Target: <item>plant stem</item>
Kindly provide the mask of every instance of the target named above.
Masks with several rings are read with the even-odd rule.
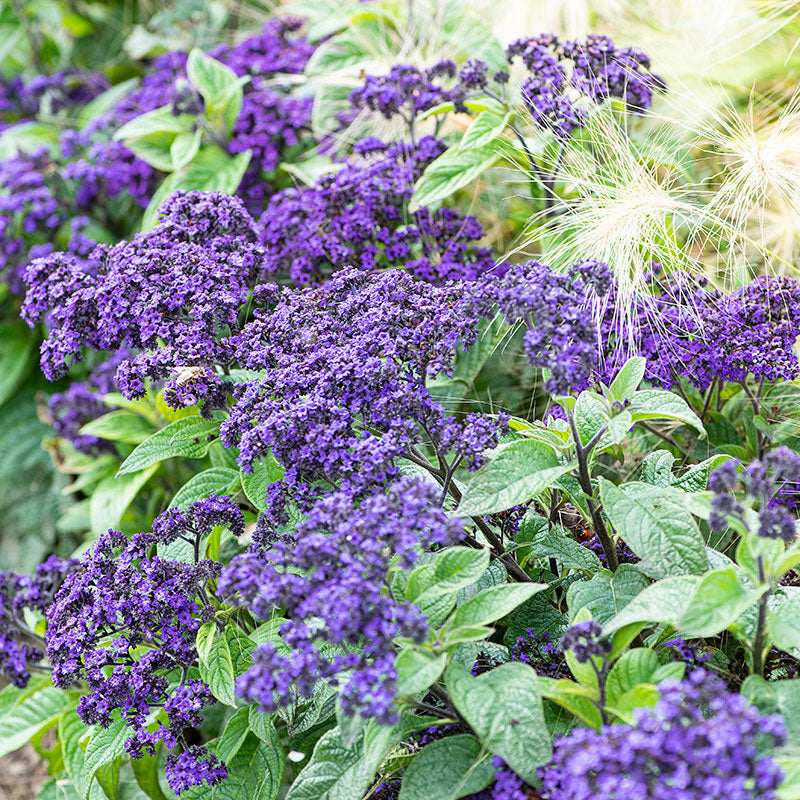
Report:
[[[753,673],[759,676],[763,676],[764,666],[763,652],[765,648],[765,638],[767,605],[770,592],[765,592],[759,600],[756,632],[753,645]],[[762,586],[765,582],[765,573],[763,557],[758,555],[757,560],[758,579]]]
[[[594,529],[602,546],[609,570],[616,571],[618,564],[615,545],[607,529],[597,504],[595,503],[588,464],[588,454],[597,442],[602,434],[603,430],[599,431],[586,446],[582,444],[575,420],[573,410],[566,412],[574,441],[578,466],[578,480],[587,499],[587,505],[593,524]]]
[[[692,457],[689,451],[678,443],[674,438],[667,433],[663,432],[643,421],[639,421],[636,423],[649,432],[657,436],[681,452],[686,457]]]

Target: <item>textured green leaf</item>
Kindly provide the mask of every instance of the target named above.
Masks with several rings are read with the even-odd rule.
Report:
[[[641,480],[646,483],[656,486],[665,487],[670,485],[673,480],[672,469],[676,457],[666,450],[658,450],[647,454],[641,464],[640,471]]]
[[[541,516],[528,512],[522,520],[515,538],[516,545],[527,543],[531,546],[530,552],[526,547],[520,551],[528,558],[553,558],[567,568],[583,570],[593,573],[602,568],[599,558],[590,550],[573,539],[565,529],[559,525],[551,525],[547,519]]]
[[[498,151],[491,143],[459,152],[458,146],[451,147],[429,165],[415,185],[414,193],[409,204],[409,211],[414,212],[423,207],[435,206],[458,190],[468,185],[498,160]]]
[[[132,730],[124,720],[119,719],[111,723],[108,728],[96,727],[86,747],[83,773],[84,797],[88,797],[90,787],[95,776],[100,768],[112,762],[124,752],[124,746],[126,741],[131,738]]]
[[[229,645],[226,636],[215,636],[207,650],[206,662],[200,661],[200,671],[201,677],[209,686],[214,696],[219,700],[229,706],[235,706],[235,675],[233,662]]]
[[[639,592],[637,596],[628,603],[613,616],[601,621],[607,634],[632,623],[641,622],[659,621],[669,625],[678,626],[698,587],[702,580],[701,576],[689,575],[680,575],[666,578],[651,584]]]
[[[573,469],[575,465],[559,463],[559,458],[551,447],[538,441],[526,440],[511,443],[501,448],[491,460],[474,474],[467,487],[456,513],[462,517],[484,515],[505,510],[527,501],[550,485],[561,476]]]
[[[635,648],[624,653],[609,673],[606,685],[608,705],[613,705],[617,700],[640,684],[652,682],[651,678],[658,668],[658,657],[654,651],[647,648]]]
[[[683,399],[678,395],[670,391],[653,389],[645,389],[636,392],[633,397],[629,408],[634,422],[655,419],[665,419],[679,421],[695,429],[705,439],[706,432],[702,422]]]
[[[170,507],[187,508],[196,501],[213,495],[230,496],[238,490],[240,474],[237,470],[223,467],[212,467],[195,475],[179,489],[170,503]]]
[[[480,792],[492,782],[496,771],[486,750],[474,736],[467,734],[458,734],[428,743],[413,760],[404,773],[399,796],[400,800],[453,800]]]
[[[143,471],[124,475],[119,477],[110,477],[101,481],[93,491],[90,500],[89,508],[91,528],[94,533],[98,535],[106,532],[110,528],[115,528],[119,523],[126,510],[142,488],[156,471],[159,466],[153,465]]]
[[[637,597],[649,584],[648,580],[633,564],[622,564],[614,574],[604,570],[599,572],[589,581],[579,581],[572,584],[567,591],[567,600],[570,611],[574,614],[582,608],[588,608],[591,613],[591,618],[603,624],[617,614]]]
[[[459,153],[472,148],[480,148],[485,146],[502,134],[512,116],[510,112],[501,117],[490,111],[482,111],[474,120],[462,137],[456,149]]]
[[[473,729],[481,742],[493,753],[502,757],[509,766],[527,782],[535,783],[537,768],[549,762],[551,755],[551,736],[545,722],[541,698],[535,673],[529,666],[516,662],[507,663],[476,677],[460,664],[454,662],[447,668],[446,685],[454,704]]]
[[[242,473],[241,478],[243,491],[250,502],[261,511],[266,510],[266,492],[269,485],[282,479],[284,475],[284,469],[270,452],[253,465],[251,474]]]
[[[110,411],[110,412],[90,421],[79,430],[81,434],[94,436],[111,441],[118,441],[133,444],[139,444],[155,433],[155,428],[150,422],[140,415],[127,410]]]
[[[768,628],[773,644],[781,650],[788,651],[800,648],[800,592],[795,592],[779,600],[777,606],[768,612]]]
[[[698,464],[692,466],[688,469],[672,480],[672,485],[675,487],[691,493],[704,491],[707,487],[708,479],[712,470],[726,461],[730,460],[730,456],[724,455],[716,455]]]
[[[598,482],[604,511],[617,532],[636,554],[663,576],[688,573],[701,574],[708,569],[708,561],[705,549],[705,544],[697,524],[687,508],[683,493],[678,490],[653,486],[645,483],[631,482],[618,487],[601,477]]]
[[[729,627],[752,605],[756,602],[766,588],[752,590],[742,586],[733,566],[708,572],[702,579],[680,621],[680,628],[688,635],[696,637],[711,636]]]
[[[395,668],[397,672],[397,695],[409,695],[426,690],[439,678],[447,663],[447,655],[443,653],[438,656],[428,652],[409,648],[398,654],[395,663]]]
[[[490,623],[504,616],[538,592],[548,589],[547,584],[533,583],[516,583],[489,587],[465,602],[455,610],[450,627],[455,628],[466,626],[478,626]]]
[[[228,776],[212,788],[206,785],[194,786],[181,793],[181,800],[274,800],[280,788],[285,762],[282,750],[259,740],[255,735],[249,734],[234,756],[227,764]]]
[[[226,763],[234,757],[244,743],[250,731],[249,718],[249,707],[239,708],[228,720],[223,732],[215,748],[217,756]]]
[[[212,441],[219,435],[219,421],[207,420],[199,416],[191,416],[177,420],[154,434],[137,446],[120,467],[118,475],[133,473],[172,457],[199,458],[206,454]]]

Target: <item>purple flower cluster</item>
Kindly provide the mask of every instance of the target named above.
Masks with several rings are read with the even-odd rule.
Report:
[[[352,91],[349,97],[350,104],[356,109],[365,109],[379,113],[388,120],[397,115],[401,116],[413,132],[415,116],[438,105],[452,100],[459,95],[459,89],[450,90],[435,81],[441,78],[455,79],[457,69],[455,63],[448,60],[444,60],[424,70],[408,65],[399,64],[392,66],[388,74],[381,76],[367,75],[363,85]]]
[[[155,520],[152,531],[129,536],[109,530],[68,574],[47,614],[47,655],[52,665],[54,685],[67,689],[76,681],[85,681],[90,691],[79,700],[77,711],[84,723],[108,727],[118,714],[132,728],[125,747],[132,758],[155,753],[159,743],[169,748],[185,746],[184,729],[200,724],[202,707],[215,702],[206,683],[188,677],[189,668],[196,662],[195,640],[199,625],[215,616],[204,587],[219,576],[219,563],[197,558],[199,541],[217,525],[225,525],[238,535],[243,531],[243,518],[237,506],[227,498],[214,497],[196,502],[186,511],[172,509]],[[217,781],[226,775],[224,766],[204,748],[194,748],[167,762],[167,775],[174,792],[205,780]],[[192,545],[196,556],[193,563],[166,560],[152,554],[156,545],[181,539]],[[153,731],[149,730],[149,713],[161,704],[167,717]],[[197,763],[193,770],[188,762],[189,757]]]
[[[709,287],[707,281],[684,275],[667,279],[661,274],[660,265],[655,265],[652,273],[645,278],[650,289],[624,301],[629,314],[621,317],[618,306],[623,301],[611,289],[605,315],[600,324],[605,357],[598,374],[603,381],[609,381],[621,365],[628,342],[634,342],[635,351],[647,359],[646,378],[656,385],[670,388],[683,377],[699,389],[706,390],[714,380],[743,381],[749,376],[769,381],[792,380],[800,374],[794,343],[800,332],[800,281],[790,277],[760,276],[741,289],[725,294]]]
[[[516,639],[510,650],[510,660],[528,664],[541,676],[559,679],[571,677],[563,652],[558,643],[552,641],[551,634],[547,631],[538,634],[531,628],[527,628],[523,634]]]
[[[294,650],[291,656],[282,655],[273,643],[264,644],[253,653],[254,666],[238,681],[238,692],[268,712],[293,701],[296,692],[307,696],[320,678],[329,678],[344,670],[355,670],[339,694],[343,709],[350,714],[359,713],[385,723],[397,721],[393,705],[395,680],[393,640],[400,635],[421,641],[427,632],[422,615],[413,605],[394,602],[386,588],[387,552],[404,568],[414,564],[419,548],[452,543],[462,536],[459,522],[451,519],[436,504],[436,491],[430,486],[413,479],[399,479],[385,491],[376,491],[357,501],[346,491],[333,492],[320,500],[291,533],[279,534],[262,521],[258,546],[233,560],[223,574],[219,590],[238,593],[256,615],[267,619],[276,607],[283,607],[290,621],[281,627],[282,640]],[[334,656],[320,648],[323,643],[339,646]],[[316,630],[312,618],[318,618],[324,625]]]
[[[54,250],[53,242],[62,230],[69,213],[69,203],[59,190],[59,186],[52,176],[56,167],[45,147],[33,153],[20,153],[15,157],[0,162],[0,273],[14,295],[24,291],[22,275],[29,259],[46,256]],[[78,219],[71,229],[70,249],[80,248],[82,227],[85,221]]]
[[[711,660],[712,656],[710,652],[703,651],[698,647],[689,643],[681,637],[674,637],[664,644],[665,647],[672,652],[678,661],[684,662],[689,670],[701,667]]]
[[[748,495],[758,504],[758,535],[769,539],[781,539],[788,544],[796,539],[796,519],[789,509],[775,498],[786,484],[796,485],[800,479],[800,455],[782,445],[761,458],[753,461],[742,472],[741,478]],[[727,461],[715,469],[709,477],[708,488],[714,493],[709,524],[713,530],[726,530],[729,519],[736,518],[743,522],[744,508],[732,493],[739,479],[737,461]]]
[[[473,280],[496,267],[491,251],[476,244],[484,235],[478,220],[446,207],[434,212],[422,209],[410,215],[406,209],[416,181],[430,162],[443,152],[445,145],[432,137],[425,137],[414,147],[401,143],[387,145],[373,138],[363,140],[356,148],[365,155],[362,163],[348,163],[339,172],[321,177],[314,186],[288,189],[274,195],[260,222],[262,241],[267,253],[266,268],[279,275],[287,275],[296,283],[319,282],[337,270],[350,266],[365,270],[402,266],[415,276],[431,282],[452,279]]]
[[[764,745],[780,746],[784,738],[784,726],[780,715],[764,716],[741,695],[728,693],[721,681],[699,668],[683,681],[672,679],[659,683],[660,698],[654,709],[645,708],[634,710],[634,724],[606,725],[599,731],[579,727],[555,741],[553,762],[541,771],[546,799],[551,800],[618,800],[635,797],[644,800],[704,800],[727,797],[743,800],[775,800],[775,791],[783,776],[773,759],[761,753]]]
[[[563,42],[554,34],[542,34],[538,36],[517,40],[508,47],[506,53],[509,64],[518,56],[531,74],[522,84],[522,95],[535,124],[543,129],[552,131],[558,138],[566,138],[576,129],[585,125],[588,118],[588,108],[578,102],[581,99],[598,105],[612,96],[624,100],[630,109],[640,112],[651,106],[654,92],[664,88],[663,81],[650,71],[650,59],[636,48],[617,48],[609,37],[601,35],[590,35],[585,42],[573,41]]]
[[[612,652],[612,642],[602,636],[602,627],[594,619],[573,624],[567,629],[561,639],[560,646],[562,651],[571,650],[579,663],[586,663],[592,658],[604,658]]]
[[[44,659],[41,639],[29,627],[25,618],[25,612],[45,613],[68,572],[73,568],[75,562],[52,556],[35,568],[32,575],[20,575],[10,571],[0,572],[0,671],[16,687],[23,688],[29,683],[31,667]]]
[[[59,138],[60,152],[21,153],[0,164],[0,268],[14,295],[23,293],[22,272],[30,260],[50,254],[56,235],[74,214],[85,214],[113,230],[127,228],[131,212],[130,202],[147,207],[160,176],[152,167],[110,136],[136,116],[166,105],[179,111],[189,85],[186,78],[186,53],[173,52],[153,60],[140,85],[127,94],[116,105],[81,129],[65,127]],[[240,75],[252,78],[244,88],[243,107],[227,147],[233,154],[250,150],[253,158],[238,192],[255,214],[260,212],[274,189],[268,181],[287,149],[299,144],[309,126],[311,100],[292,97],[276,78],[281,74],[300,74],[313,48],[298,32],[300,25],[296,19],[272,20],[260,33],[235,46],[217,48],[213,53]],[[0,87],[0,120],[33,115],[46,104],[49,113],[79,106],[108,86],[103,76],[69,72],[37,77],[27,85],[16,79]]]
[[[551,393],[564,395],[575,389],[583,389],[598,364],[598,327],[594,318],[593,305],[601,294],[609,290],[611,282],[608,266],[592,259],[574,265],[569,276],[556,273],[549,266],[533,261],[512,268],[492,286],[498,307],[511,324],[522,320],[526,326],[524,349],[530,364],[551,371],[546,387]]]
[[[239,200],[219,193],[179,192],[170,197],[160,211],[160,223],[154,230],[112,247],[100,246],[85,261],[61,252],[33,262],[25,273],[29,288],[21,313],[31,325],[46,317],[50,331],[41,349],[42,370],[51,381],[67,373],[70,360],[80,360],[83,348],[115,350],[126,347],[140,352],[120,362],[115,381],[127,397],[143,396],[146,378],[167,379],[168,398],[176,405],[192,405],[220,390],[221,382],[215,371],[216,365],[228,366],[234,354],[230,336],[238,332],[238,313],[260,273],[262,252],[257,245],[253,222]],[[184,369],[192,371],[191,380],[178,380]]]
[[[419,458],[418,446],[434,445],[442,458],[450,454],[454,464],[479,465],[481,448],[495,445],[506,421],[471,415],[462,421],[451,420],[429,394],[424,381],[451,367],[455,348],[474,343],[479,321],[491,300],[468,283],[435,286],[415,280],[405,272],[367,273],[343,269],[322,286],[294,290],[260,286],[256,299],[265,304],[239,336],[236,357],[245,368],[261,372],[258,380],[234,387],[234,400],[221,434],[225,444],[240,447],[239,463],[246,471],[270,451],[285,468],[284,479],[267,487],[267,512],[259,519],[258,542],[250,552],[234,560],[223,576],[222,587],[238,594],[257,616],[269,616],[275,606],[284,607],[290,620],[281,632],[293,655],[283,656],[273,644],[255,651],[253,669],[240,681],[239,691],[268,710],[289,701],[295,691],[306,695],[320,677],[328,678],[345,669],[356,669],[341,694],[345,710],[393,720],[394,654],[391,637],[424,635],[424,621],[415,610],[392,601],[385,584],[390,557],[409,567],[418,549],[458,540],[461,528],[439,508],[439,489],[399,476],[398,457]],[[288,534],[284,527],[290,501],[308,516]],[[324,642],[340,647],[334,656],[321,650]],[[320,628],[307,623],[312,617],[320,620]]]
[[[106,77],[100,73],[83,71],[75,69],[66,69],[51,75],[39,75],[27,80],[22,77],[16,77],[9,80],[0,81],[0,130],[7,124],[36,117],[40,112],[52,116],[85,104],[110,87]]]
[[[240,448],[239,462],[244,470],[271,451],[286,469],[284,485],[295,501],[321,495],[320,482],[356,493],[384,484],[398,473],[393,461],[417,444],[433,441],[443,454],[457,447],[461,430],[471,431],[463,448],[490,444],[492,437],[470,417],[463,424],[448,418],[425,386],[425,380],[451,368],[457,346],[466,349],[476,340],[480,320],[488,308],[486,295],[465,282],[436,286],[417,281],[404,272],[365,273],[353,269],[340,271],[320,287],[280,291],[275,287],[262,287],[275,306],[257,311],[238,339],[236,359],[246,369],[262,371],[259,380],[235,387],[235,402],[222,428],[223,443]],[[496,431],[504,430],[504,420],[497,420]]]
[[[53,426],[57,435],[71,442],[76,449],[85,454],[96,455],[102,452],[113,452],[112,443],[94,436],[80,433],[81,428],[89,422],[114,410],[114,406],[108,404],[101,399],[101,395],[114,391],[116,387],[113,379],[118,365],[130,356],[130,352],[125,348],[121,348],[109,358],[93,369],[85,382],[73,382],[65,391],[52,394],[48,404],[48,409]]]

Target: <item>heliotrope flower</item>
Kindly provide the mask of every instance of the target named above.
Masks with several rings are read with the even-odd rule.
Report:
[[[553,763],[539,771],[544,784],[544,796],[549,800],[623,800],[634,797],[644,800],[667,800],[678,797],[684,800],[735,797],[741,800],[774,800],[776,790],[783,777],[780,768],[762,748],[782,745],[785,735],[784,725],[780,715],[763,715],[741,695],[727,692],[723,683],[699,668],[683,681],[671,679],[658,684],[660,698],[654,708],[635,709],[633,724],[604,725],[600,731],[579,727],[554,742]]]
[[[244,526],[240,510],[229,498],[213,497],[195,502],[187,511],[172,509],[154,521],[153,530],[129,537],[113,530],[102,536],[69,572],[52,605],[47,610],[47,652],[55,685],[67,689],[77,681],[86,681],[89,691],[79,699],[77,713],[85,723],[107,727],[119,716],[131,729],[124,747],[133,759],[147,753],[154,755],[159,744],[172,748],[180,747],[185,751],[167,762],[167,778],[175,792],[204,781],[216,782],[227,775],[224,766],[201,746],[188,748],[183,729],[201,724],[203,707],[215,702],[207,684],[188,675],[196,661],[195,638],[200,625],[214,617],[215,609],[209,602],[205,586],[220,575],[219,563],[197,557],[199,541],[217,525],[224,525],[239,534]],[[167,560],[153,553],[157,544],[173,542],[180,538],[192,545],[196,558],[190,563]],[[150,731],[150,712],[161,705],[167,718]]]

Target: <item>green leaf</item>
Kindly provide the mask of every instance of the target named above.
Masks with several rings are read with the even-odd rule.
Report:
[[[606,685],[607,695],[607,703],[612,706],[620,698],[639,684],[650,683],[653,675],[659,667],[658,657],[654,651],[647,648],[635,648],[623,654],[609,673]]]
[[[239,708],[228,720],[223,732],[215,748],[215,752],[220,759],[227,762],[234,757],[244,743],[250,732],[249,719],[249,707]]]
[[[516,544],[528,543],[532,546],[529,558],[554,558],[565,567],[595,573],[601,569],[601,563],[597,555],[571,537],[567,531],[559,525],[550,525],[549,520],[543,517],[528,511],[521,521],[515,539]],[[527,554],[527,547],[520,552]]]
[[[511,112],[507,113],[502,117],[490,111],[482,111],[465,132],[458,145],[457,152],[462,152],[471,148],[481,148],[488,144],[501,135],[511,118]]]
[[[172,169],[180,169],[189,164],[195,156],[199,150],[202,139],[202,129],[199,128],[195,131],[178,134],[174,139],[170,147],[170,156],[172,164]]]
[[[215,636],[207,650],[207,661],[200,661],[200,671],[201,679],[208,683],[212,693],[216,698],[227,705],[236,706],[235,693],[235,672],[230,648],[226,636]]]
[[[636,598],[649,584],[648,580],[633,564],[621,564],[614,574],[604,570],[599,572],[589,581],[577,581],[569,587],[567,594],[568,607],[574,614],[583,608],[588,608],[592,618],[602,625],[617,614]]]
[[[162,172],[171,172],[175,167],[171,153],[171,147],[176,137],[173,132],[158,131],[127,141],[126,145],[136,156]]]
[[[641,480],[646,483],[656,486],[665,487],[670,485],[673,479],[672,471],[672,467],[675,461],[675,456],[667,450],[659,450],[648,453],[641,464]]]
[[[537,676],[537,686],[542,696],[556,703],[571,713],[590,727],[599,730],[602,724],[600,712],[593,701],[597,699],[598,693],[595,688],[582,685],[573,680],[565,679],[552,679]]]
[[[609,387],[609,396],[614,400],[621,402],[632,397],[643,379],[646,366],[646,359],[639,356],[635,356],[628,359],[618,373]]]
[[[251,731],[262,741],[280,750],[280,740],[271,717],[271,716],[260,711],[257,706],[249,706],[249,726]]]
[[[209,620],[201,625],[197,630],[195,647],[201,664],[208,666],[211,648],[218,632],[217,625],[215,620]]]
[[[224,120],[224,133],[229,136],[242,107],[243,81],[230,67],[207,55],[196,47],[189,52],[186,69],[189,80],[202,96],[205,102],[205,112],[208,119],[213,122],[219,119]]]
[[[474,678],[462,664],[454,662],[447,668],[446,685],[454,704],[484,745],[493,753],[502,757],[513,770],[529,783],[535,783],[537,768],[549,762],[552,753],[551,736],[545,722],[541,698],[535,673],[529,666],[516,662],[507,663]]]
[[[493,586],[482,591],[465,602],[455,610],[448,627],[455,628],[467,626],[478,626],[490,623],[504,616],[538,592],[548,589],[547,584],[531,583],[517,583]]]
[[[103,115],[111,110],[134,89],[140,84],[139,78],[130,78],[108,89],[83,106],[78,114],[77,120],[79,128],[84,128],[94,119]]]
[[[159,780],[159,760],[158,755],[152,756],[145,753],[140,759],[130,759],[130,765],[137,783],[141,789],[150,800],[167,800],[161,788]]]
[[[238,489],[240,477],[238,470],[224,467],[212,467],[193,476],[187,483],[182,486],[174,496],[169,507],[187,508],[196,501],[214,495],[229,496],[235,493]]]
[[[710,572],[704,576],[698,586],[690,604],[681,618],[680,627],[686,634],[695,637],[712,636],[729,627],[743,614],[745,610],[755,603],[767,588],[755,589],[747,589],[742,586],[733,567],[728,567]]]
[[[443,653],[438,656],[428,652],[409,648],[398,654],[395,663],[395,668],[397,672],[397,695],[410,695],[427,690],[439,677],[447,664],[447,655]]]
[[[137,446],[120,467],[118,475],[133,473],[151,466],[171,457],[200,458],[206,454],[212,441],[219,435],[219,421],[207,420],[199,416],[192,416],[177,420],[154,434]]]
[[[181,169],[174,172],[163,181],[153,195],[143,217],[141,231],[151,230],[157,224],[159,211],[165,199],[171,194],[179,190],[192,191],[218,191],[228,194],[235,193],[250,162],[251,154],[249,150],[238,154],[232,157],[215,145],[204,144],[191,162]]]
[[[33,355],[36,348],[36,339],[32,332],[19,325],[13,324],[0,324],[0,407],[16,392],[33,365]]]
[[[101,481],[92,493],[89,505],[90,522],[92,531],[97,534],[104,533],[111,528],[115,528],[119,523],[128,507],[135,498],[141,489],[158,469],[156,464],[143,471],[118,477],[109,477]]]
[[[423,207],[435,206],[461,188],[469,184],[498,160],[498,153],[492,143],[460,152],[457,146],[451,147],[429,165],[416,183],[412,197],[409,203],[409,211],[413,213]]]
[[[80,434],[94,436],[111,441],[117,441],[132,444],[138,444],[150,437],[155,430],[152,424],[140,415],[127,410],[116,410],[102,415],[84,425],[80,430]]]
[[[172,110],[172,105],[163,106],[135,117],[125,124],[115,132],[113,138],[118,141],[124,141],[128,144],[134,140],[156,133],[164,133],[177,134],[191,131],[195,123],[193,116],[187,114],[173,115]]]
[[[690,493],[694,493],[704,491],[707,487],[708,478],[712,470],[722,463],[730,460],[730,456],[719,454],[711,457],[698,464],[692,466],[680,475],[672,479],[672,486],[683,490]]]
[[[653,389],[646,389],[635,392],[629,408],[634,422],[655,419],[667,419],[681,422],[695,429],[703,439],[707,436],[702,422],[683,399],[675,393],[669,391]]]
[[[374,747],[370,753],[365,745],[366,733],[349,748],[343,745],[338,728],[328,731],[320,738],[315,747],[310,761],[300,773],[289,790],[286,800],[361,800],[384,754],[379,747]],[[391,729],[384,728],[384,736],[388,739]]]
[[[100,768],[112,762],[124,752],[124,746],[126,741],[131,738],[132,730],[123,719],[118,719],[110,724],[108,728],[96,727],[86,747],[83,776],[84,787],[84,797],[88,797],[92,781]]]
[[[212,788],[204,784],[190,788],[181,792],[181,800],[275,800],[280,788],[285,762],[283,753],[277,742],[265,743],[252,734],[247,736],[235,755],[227,764],[228,776]]]
[[[404,773],[398,800],[453,800],[480,792],[492,782],[496,772],[486,751],[475,737],[469,734],[458,734],[431,742],[415,757]]]
[[[561,464],[558,457],[551,447],[538,441],[522,440],[503,446],[491,460],[474,474],[467,487],[456,513],[463,517],[484,515],[508,509],[518,504],[528,501],[574,467],[573,463]]]
[[[605,632],[609,633],[636,622],[659,622],[677,627],[688,636],[697,637],[714,635],[734,624],[745,611],[758,600],[764,589],[746,589],[740,584],[734,566],[710,571],[703,576],[687,575],[670,577],[656,582],[643,591],[639,596],[605,625]]]
[[[798,622],[800,618],[800,592],[795,592],[782,599],[776,607],[768,611],[768,631],[774,645],[785,652],[800,648],[800,626]]]
[[[699,575],[682,575],[665,578],[649,585],[612,617],[601,620],[606,633],[611,633],[632,623],[641,622],[659,621],[669,625],[678,626],[702,579]]]
[[[284,469],[270,452],[253,465],[251,474],[242,473],[241,477],[242,487],[246,497],[259,510],[263,512],[266,508],[266,492],[269,485],[282,479],[284,475]]]
[[[65,769],[77,792],[82,797],[86,792],[86,786],[84,778],[84,768],[85,756],[80,744],[81,739],[88,735],[90,730],[74,711],[68,711],[59,718],[58,732]]]
[[[687,508],[683,493],[678,490],[653,486],[647,483],[631,482],[618,487],[600,477],[598,481],[604,511],[617,532],[637,555],[662,576],[687,573],[700,575],[708,569],[708,560],[703,539],[697,524]]]
[[[419,605],[439,596],[452,594],[477,582],[489,566],[489,549],[477,550],[465,547],[450,547],[438,554],[433,564],[416,568],[409,579],[406,595],[406,599]]]

